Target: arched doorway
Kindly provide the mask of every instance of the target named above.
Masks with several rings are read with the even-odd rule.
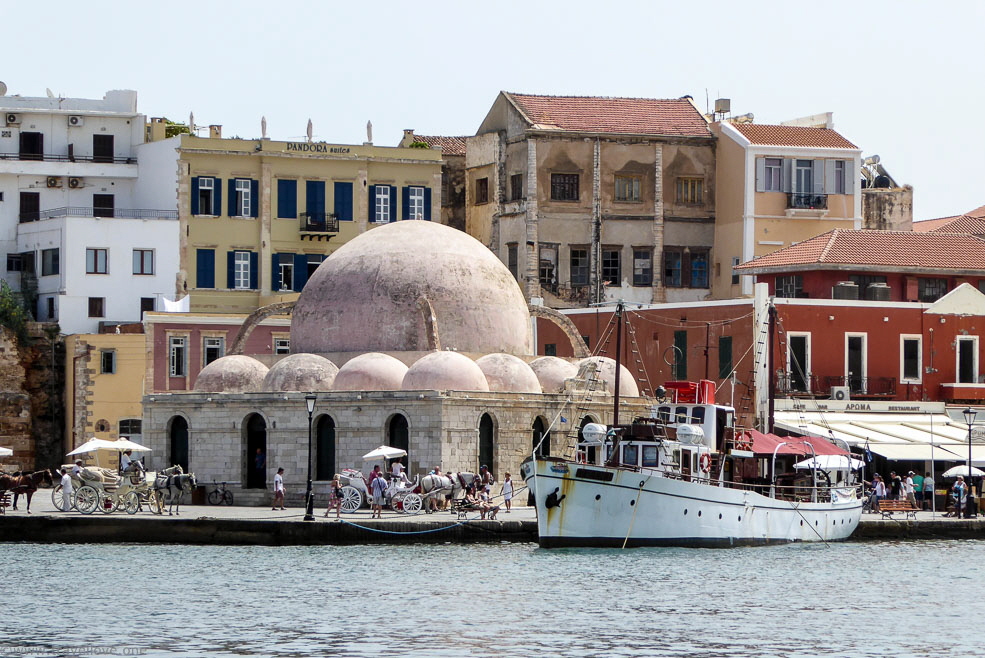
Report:
[[[481,417],[479,425],[478,461],[480,466],[485,465],[489,467],[494,474],[497,472],[494,457],[494,424],[493,420],[489,414],[485,413]]]
[[[189,457],[188,424],[185,418],[181,416],[176,416],[171,419],[169,432],[170,446],[170,464],[167,466],[176,465],[180,465],[185,473],[190,472],[189,463]]]
[[[336,428],[334,418],[324,414],[318,421],[316,427],[316,467],[315,480],[331,480],[336,472],[336,457],[335,450]]]
[[[534,422],[532,428],[532,444],[537,456],[544,457],[550,456],[551,452],[550,439],[551,441],[550,432],[546,430],[546,424],[542,418],[538,417]],[[540,440],[543,436],[543,441]]]
[[[246,419],[245,426],[246,462],[246,488],[265,488],[266,482],[267,462],[268,458],[266,444],[266,422],[260,414],[252,414]]]
[[[396,414],[390,418],[387,433],[387,445],[407,451],[408,455],[398,460],[407,468],[409,463],[408,459],[409,455],[409,428],[407,418],[401,414]]]

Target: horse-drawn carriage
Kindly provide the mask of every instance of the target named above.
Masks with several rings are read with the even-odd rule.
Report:
[[[444,507],[447,500],[459,497],[469,485],[477,481],[478,475],[471,473],[457,473],[453,475],[441,475],[431,474],[409,481],[404,477],[390,477],[385,495],[386,503],[393,511],[411,514],[419,513],[423,510],[428,513]],[[342,484],[342,496],[341,509],[343,513],[353,513],[365,505],[371,498],[368,481],[361,471],[354,469],[345,469],[337,476]]]

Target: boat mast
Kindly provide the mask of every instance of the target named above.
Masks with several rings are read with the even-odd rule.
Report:
[[[619,425],[620,380],[622,339],[623,302],[619,301],[616,306],[615,310],[617,323],[616,334],[616,354],[615,358],[614,397],[613,426]]]
[[[774,373],[774,346],[777,310],[771,302],[768,308],[768,344],[767,348],[768,360],[767,364],[768,390],[768,416],[766,426],[766,432],[771,434],[774,430],[775,401],[776,393],[776,385]]]

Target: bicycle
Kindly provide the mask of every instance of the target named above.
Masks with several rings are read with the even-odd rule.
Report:
[[[214,481],[213,483],[216,488],[208,494],[208,502],[212,505],[218,505],[223,504],[233,506],[233,494],[226,486],[227,482],[217,483]]]

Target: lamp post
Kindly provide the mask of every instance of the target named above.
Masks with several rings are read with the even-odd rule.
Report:
[[[305,396],[305,401],[308,417],[308,441],[307,464],[307,484],[305,502],[305,514],[303,518],[304,521],[314,521],[313,508],[312,476],[311,472],[312,442],[312,417],[317,396],[312,393]]]

